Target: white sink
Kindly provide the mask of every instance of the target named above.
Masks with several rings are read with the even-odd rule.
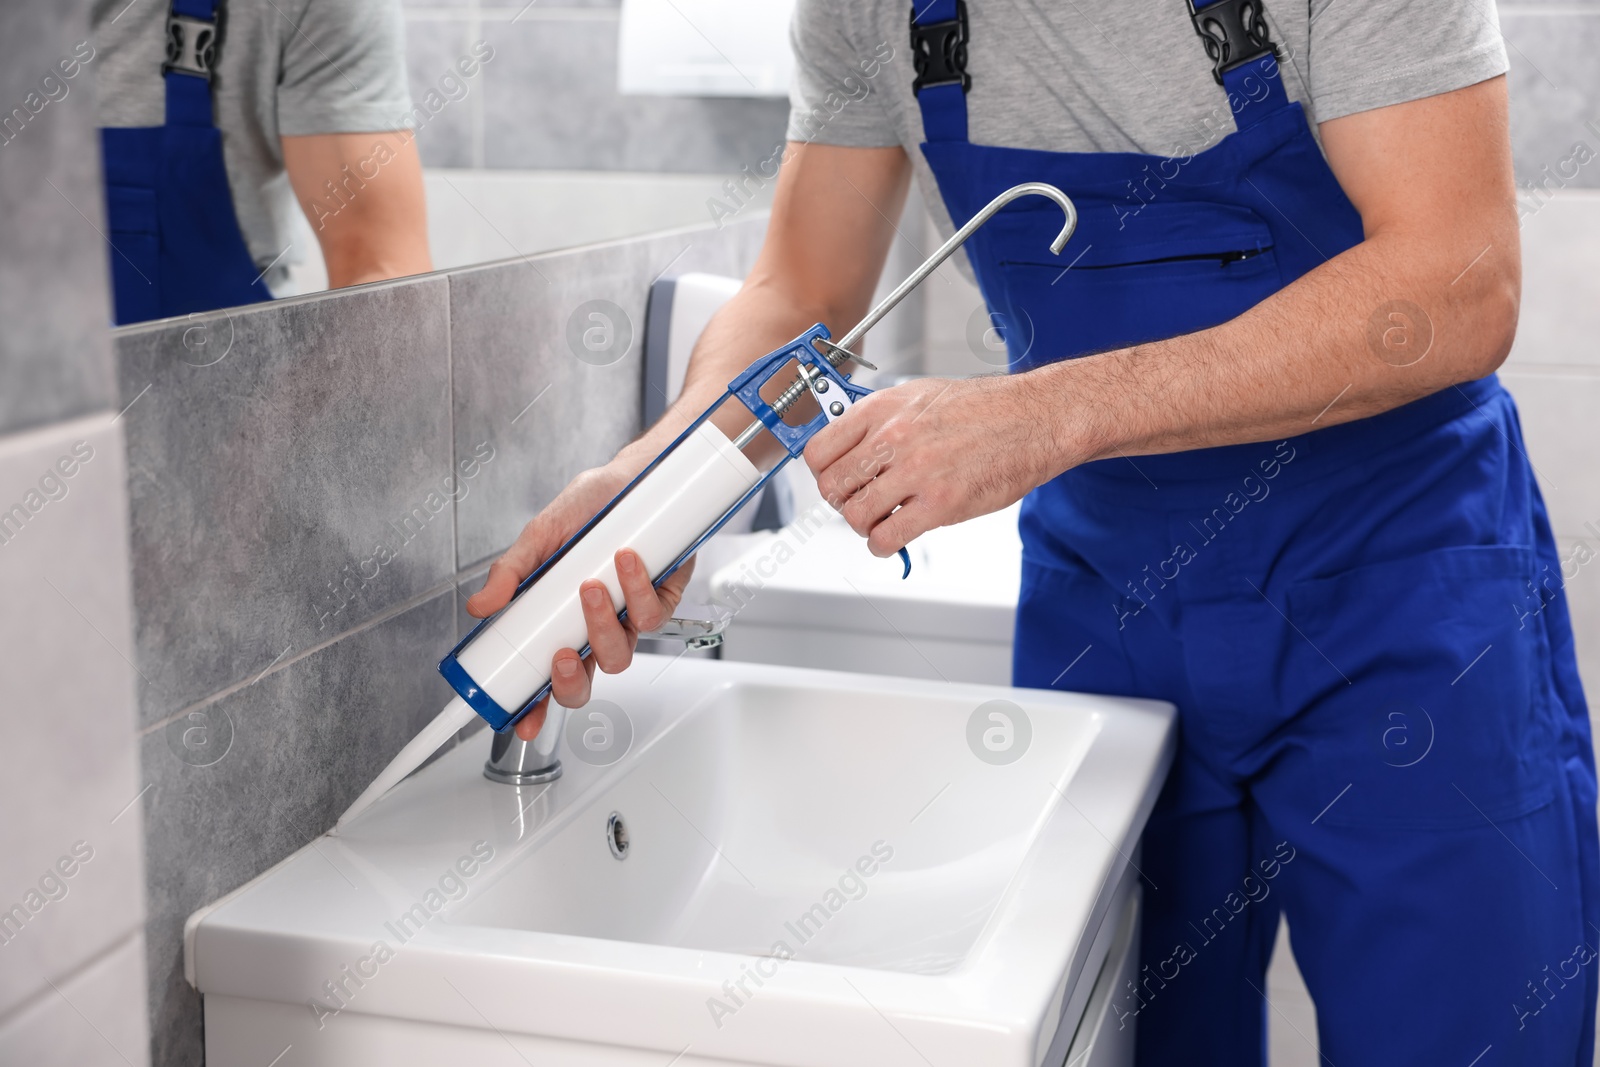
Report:
[[[1173,709],[1153,702],[643,655],[625,675],[597,679],[596,697],[623,709],[635,733],[629,754],[605,768],[565,755],[566,775],[545,787],[508,788],[480,776],[488,741],[475,738],[414,775],[335,838],[323,837],[188,922],[188,975],[204,996],[210,1067],[313,1064],[642,1065],[750,1064],[1029,1067],[1062,1059],[1135,887],[1129,861],[1171,757]],[[977,757],[967,741],[974,709],[997,698],[1022,708],[1033,734],[1020,760],[999,766]],[[614,858],[608,826],[615,812],[627,831],[625,858]]]
[[[1014,621],[1020,583],[1022,547],[1017,528],[1018,504],[1003,510],[923,534],[908,546],[913,568],[906,579],[899,560],[872,557],[860,536],[832,512],[814,511],[812,520],[750,537],[743,553],[711,573],[709,592],[723,610],[737,613],[726,634],[725,657],[738,660],[794,665],[825,662],[845,669],[937,680],[1004,684],[1011,676]]]

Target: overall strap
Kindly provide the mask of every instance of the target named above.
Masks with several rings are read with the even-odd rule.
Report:
[[[910,29],[915,77],[913,88],[922,114],[925,138],[930,142],[966,142],[968,135],[966,95],[972,81],[966,72],[968,31],[967,11],[964,0],[913,0]]]
[[[166,87],[166,125],[211,127],[214,123],[211,94],[211,84],[217,53],[218,31],[216,12],[219,0],[172,0],[167,26],[166,51],[162,70]]]
[[[1278,62],[1279,54],[1265,20],[1262,0],[1189,0],[1192,23],[1213,63],[1213,77],[1224,88],[1238,128],[1243,129],[1289,104]]]

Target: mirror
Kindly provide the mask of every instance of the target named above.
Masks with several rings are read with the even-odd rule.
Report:
[[[216,0],[97,0],[90,61],[96,69],[106,199],[107,253],[120,325],[737,218],[769,204],[787,122],[789,0],[625,0],[556,7],[524,0],[422,6],[399,0],[303,0],[295,5]]]

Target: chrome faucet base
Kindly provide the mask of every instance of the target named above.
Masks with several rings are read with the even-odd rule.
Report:
[[[520,786],[550,782],[562,776],[562,765],[555,753],[561,730],[565,721],[565,710],[552,704],[541,732],[533,740],[523,741],[513,730],[492,734],[490,758],[485,763],[483,772],[485,777],[497,783]]]
[[[493,759],[485,762],[483,773],[485,778],[498,783],[518,786],[539,784],[555,780],[563,774],[563,768],[561,763],[558,759],[550,766],[540,770],[526,771],[507,770],[499,767]]]

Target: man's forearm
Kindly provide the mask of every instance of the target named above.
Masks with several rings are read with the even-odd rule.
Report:
[[[410,130],[362,134],[327,134],[282,137],[285,170],[323,252],[330,289],[431,271],[428,247],[424,188],[420,158]]]
[[[1229,323],[1193,334],[1052,365],[1019,377],[1054,434],[1059,472],[1084,461],[1274,439],[1376,414],[1495,370],[1508,352],[1516,321],[1520,268],[1514,216],[1444,248],[1437,235],[1378,235],[1337,256]]]

